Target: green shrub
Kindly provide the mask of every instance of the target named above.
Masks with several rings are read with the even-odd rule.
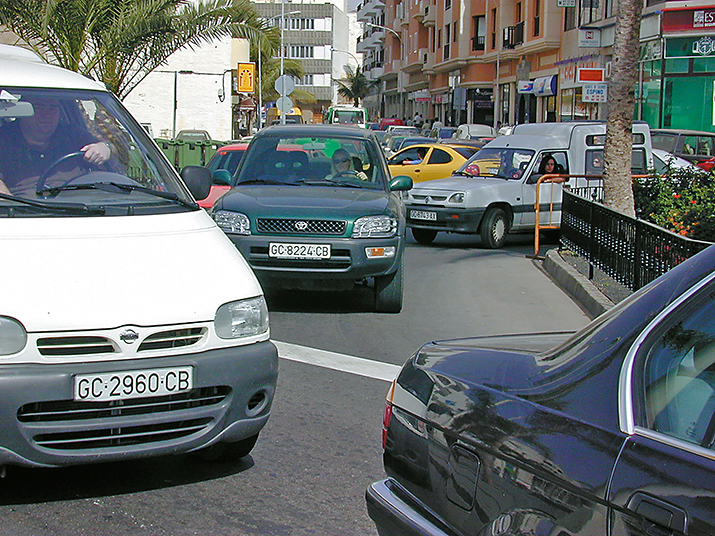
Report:
[[[711,174],[680,168],[671,168],[665,175],[659,176],[653,172],[649,178],[634,179],[633,189],[637,217],[686,237],[701,240],[715,242],[715,180]]]

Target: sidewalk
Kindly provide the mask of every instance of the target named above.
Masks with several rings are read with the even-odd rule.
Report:
[[[598,270],[595,271],[593,280],[588,280],[588,265],[583,259],[568,251],[559,252],[558,249],[552,249],[547,252],[541,266],[544,271],[593,318],[608,310],[616,303],[629,296],[631,291]]]

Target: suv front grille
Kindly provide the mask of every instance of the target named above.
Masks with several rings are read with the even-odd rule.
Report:
[[[347,222],[343,220],[319,220],[297,219],[279,219],[259,218],[257,221],[257,229],[260,233],[273,234],[327,235],[342,236],[345,232]]]

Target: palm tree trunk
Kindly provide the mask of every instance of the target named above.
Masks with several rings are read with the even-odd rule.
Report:
[[[619,10],[617,18],[612,65],[612,76],[609,94],[609,108],[606,141],[604,153],[604,201],[606,205],[624,214],[635,216],[631,169],[632,153],[632,124],[635,107],[635,87],[637,79],[639,38],[641,16],[643,5],[643,0],[619,0]]]

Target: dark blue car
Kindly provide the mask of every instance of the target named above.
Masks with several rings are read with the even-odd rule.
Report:
[[[715,531],[715,248],[711,247],[677,267],[604,314],[576,334],[557,333],[490,337],[428,343],[406,362],[388,394],[384,423],[384,462],[387,478],[368,487],[367,508],[381,536],[421,535],[482,536],[518,535],[543,536],[601,535],[606,536],[714,535]]]

